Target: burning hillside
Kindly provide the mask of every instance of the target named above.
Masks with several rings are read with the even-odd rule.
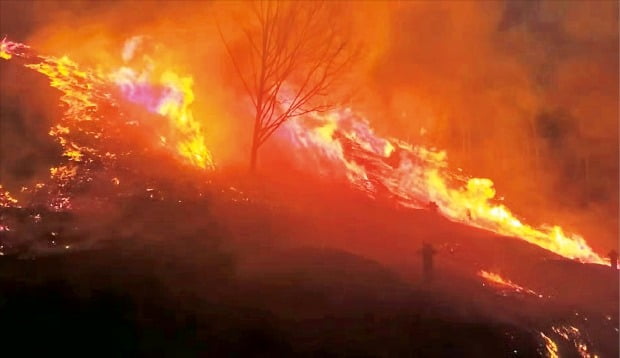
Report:
[[[617,39],[617,20],[602,15],[618,5],[560,5],[544,0],[534,6],[509,1],[485,3],[267,1],[246,2],[144,2],[144,7],[128,3],[0,2],[0,73],[3,77],[0,148],[0,313],[7,321],[1,337],[43,337],[46,348],[72,337],[60,350],[83,353],[110,336],[109,354],[142,355],[337,356],[489,356],[604,357],[617,355],[617,252],[608,248],[616,242],[617,160],[613,104],[618,104],[609,75],[618,61],[611,40]],[[102,331],[85,335],[91,325]]]
[[[93,167],[99,166],[105,169],[120,156],[135,155],[127,138],[133,127],[148,128],[150,147],[160,146],[170,150],[181,160],[199,168],[213,168],[213,160],[203,140],[201,127],[194,119],[189,107],[194,99],[191,87],[191,78],[183,78],[171,72],[163,72],[159,78],[152,78],[153,60],[149,58],[150,66],[141,73],[126,66],[115,70],[108,75],[82,70],[67,57],[58,58],[33,55],[28,46],[2,39],[1,52],[3,59],[19,58],[24,65],[49,77],[51,85],[63,92],[61,100],[66,107],[64,117],[50,132],[63,148],[63,156],[68,159],[67,164],[50,169],[53,184],[48,201],[55,210],[70,209],[70,193],[63,189],[91,180]],[[604,264],[604,260],[591,249],[583,238],[577,235],[566,235],[560,226],[551,226],[538,229],[523,223],[504,204],[494,203],[495,193],[491,179],[469,178],[449,170],[445,152],[412,145],[396,139],[385,139],[376,135],[365,119],[347,109],[321,115],[314,113],[289,121],[284,127],[282,136],[298,149],[301,167],[312,167],[304,161],[314,161],[326,175],[342,175],[355,187],[373,197],[384,196],[403,206],[416,208],[437,205],[439,213],[455,221],[489,230],[504,235],[518,237],[562,256],[584,262]],[[129,100],[162,117],[159,124],[140,122],[140,117],[130,118],[119,109],[118,100]],[[123,54],[124,60],[129,61],[142,38],[138,37],[128,41]],[[125,141],[123,150],[116,146],[121,136]]]
[[[560,226],[549,226],[538,229],[523,223],[504,205],[498,202],[492,180],[485,178],[470,178],[449,169],[445,152],[412,145],[396,139],[385,139],[376,135],[366,120],[347,110],[321,116],[316,115],[306,120],[293,121],[285,126],[291,141],[297,145],[300,151],[307,150],[307,156],[323,163],[328,162],[324,170],[340,171],[353,185],[373,196],[386,195],[397,203],[408,207],[421,208],[436,204],[440,213],[453,220],[508,236],[515,236],[567,258],[586,262],[604,264],[604,260],[591,249],[583,238],[577,235],[566,235]]]

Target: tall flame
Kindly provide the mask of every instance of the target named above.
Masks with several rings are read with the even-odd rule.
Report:
[[[193,78],[189,76],[181,76],[169,70],[164,71],[158,76],[154,73],[155,63],[151,58],[145,55],[146,63],[144,68],[139,71],[128,66],[124,66],[111,73],[110,79],[118,85],[126,98],[132,102],[142,105],[150,111],[158,114],[167,118],[175,130],[176,136],[180,138],[177,142],[176,148],[178,153],[192,164],[201,168],[213,168],[213,159],[205,144],[200,123],[194,119],[193,114],[190,107],[195,98],[193,90]],[[126,41],[122,54],[123,60],[127,63],[133,58],[144,37],[136,36]],[[165,137],[161,140],[165,143],[169,141]]]
[[[214,165],[212,157],[204,142],[201,125],[194,118],[190,107],[194,100],[192,77],[182,77],[167,69],[157,80],[143,74],[138,76],[136,71],[128,67],[113,70],[106,74],[101,71],[88,71],[80,69],[78,65],[67,57],[40,56],[29,53],[29,46],[9,41],[5,37],[0,43],[0,58],[10,59],[16,56],[27,60],[25,66],[46,75],[50,80],[50,85],[63,92],[61,100],[66,106],[62,125],[58,125],[50,130],[50,135],[57,137],[64,151],[64,155],[73,161],[82,161],[86,148],[66,138],[78,122],[95,120],[99,103],[114,103],[112,96],[112,86],[117,86],[128,101],[140,104],[148,110],[166,118],[170,124],[169,139],[158,135],[154,140],[166,146],[171,145],[173,150],[185,160],[196,167],[212,169]]]
[[[384,194],[403,206],[420,208],[432,203],[436,204],[440,213],[451,220],[491,231],[503,235],[517,237],[564,257],[590,263],[605,264],[605,260],[594,251],[580,235],[566,234],[560,226],[544,226],[536,228],[523,222],[504,205],[496,202],[493,180],[485,178],[468,178],[449,170],[446,152],[414,145],[392,138],[383,138],[375,133],[367,120],[348,109],[323,114],[313,113],[308,116],[295,118],[284,125],[282,134],[299,149],[305,164],[309,159],[323,164],[323,174],[343,175],[353,185],[373,197]]]

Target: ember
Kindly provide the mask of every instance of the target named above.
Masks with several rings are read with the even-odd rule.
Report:
[[[11,196],[11,194],[3,189],[2,185],[0,185],[0,207],[13,207],[17,205],[18,205],[18,200]]]
[[[582,337],[579,329],[573,326],[568,325],[568,326],[557,326],[552,327],[553,332],[554,332],[567,341],[573,344],[579,354],[583,358],[596,358],[599,356],[591,353],[589,349],[588,345]]]
[[[544,341],[547,355],[547,358],[559,358],[558,351],[558,347],[556,343],[550,338],[543,333],[541,331],[540,334]]]

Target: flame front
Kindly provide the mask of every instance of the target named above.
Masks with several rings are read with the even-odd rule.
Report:
[[[564,257],[590,263],[605,264],[606,260],[594,252],[580,235],[566,234],[560,226],[532,227],[515,216],[505,205],[496,202],[493,182],[486,178],[468,178],[449,170],[446,152],[414,145],[392,138],[384,138],[374,133],[367,120],[348,109],[321,114],[315,113],[288,121],[278,135],[286,137],[298,150],[298,155],[304,155],[302,166],[309,167],[313,160],[324,175],[341,175],[354,186],[372,197],[388,197],[401,206],[419,208],[434,203],[442,215],[454,221],[484,229],[503,235],[517,237]],[[109,107],[117,107],[110,86],[117,86],[125,98],[168,120],[170,130],[164,134],[156,134],[152,140],[172,150],[180,157],[198,168],[214,168],[213,159],[205,145],[201,127],[193,117],[190,107],[194,99],[192,78],[166,70],[156,73],[154,62],[148,57],[141,71],[128,66],[141,40],[132,37],[127,43],[122,55],[127,65],[107,73],[82,70],[67,57],[58,58],[32,55],[28,46],[3,39],[0,43],[0,57],[7,59],[18,57],[28,60],[26,66],[48,76],[52,86],[64,92],[61,99],[66,105],[63,121],[49,132],[58,139],[70,164],[51,171],[65,187],[66,176],[75,174],[77,162],[90,163],[96,160],[113,160],[117,154],[111,151],[90,147],[71,138],[73,134],[87,134],[99,140],[103,133],[83,128],[80,123],[102,120],[99,105],[104,103]]]
[[[542,295],[537,294],[535,291],[525,288],[509,280],[503,278],[499,274],[483,270],[478,272],[478,276],[482,277],[484,279],[488,282],[494,285],[519,293],[526,293],[532,295],[537,296],[542,298]]]
[[[18,204],[18,200],[13,197],[12,196],[9,191],[5,191],[2,185],[0,185],[0,207],[16,207]]]
[[[300,150],[301,162],[305,165],[309,160],[318,163],[324,175],[342,175],[353,185],[373,197],[384,195],[407,207],[422,208],[433,202],[437,205],[440,213],[451,220],[491,231],[503,235],[516,237],[567,258],[590,263],[605,264],[606,260],[594,252],[581,236],[575,234],[567,235],[560,226],[544,226],[536,228],[526,224],[512,213],[505,205],[494,202],[496,194],[493,181],[486,178],[468,178],[449,171],[446,152],[413,145],[396,139],[379,137],[366,120],[349,109],[322,114],[314,113],[309,116],[295,118],[284,125],[283,135]]]
[[[201,126],[194,118],[190,107],[194,100],[192,77],[182,77],[171,71],[164,71],[158,79],[154,80],[144,71],[139,77],[136,71],[128,67],[113,70],[106,74],[102,71],[87,71],[80,69],[78,65],[66,56],[60,57],[34,55],[29,52],[29,46],[9,41],[5,38],[0,43],[0,57],[10,59],[16,56],[26,60],[25,66],[46,75],[50,80],[50,85],[63,93],[61,99],[66,108],[62,122],[50,130],[50,135],[56,137],[63,149],[63,154],[72,161],[77,162],[84,160],[85,151],[96,151],[69,139],[71,131],[85,131],[77,124],[86,121],[100,120],[96,115],[101,103],[113,107],[117,106],[112,94],[114,91],[113,86],[117,86],[125,98],[144,107],[148,110],[167,119],[169,123],[169,130],[161,129],[168,136],[157,135],[153,142],[172,147],[176,154],[194,166],[205,169],[214,167],[212,157],[204,142]]]

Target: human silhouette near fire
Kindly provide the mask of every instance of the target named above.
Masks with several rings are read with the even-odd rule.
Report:
[[[434,266],[433,262],[434,256],[437,252],[430,243],[423,243],[422,249],[418,251],[422,257],[422,261],[423,279],[425,283],[429,283],[433,281]]]

